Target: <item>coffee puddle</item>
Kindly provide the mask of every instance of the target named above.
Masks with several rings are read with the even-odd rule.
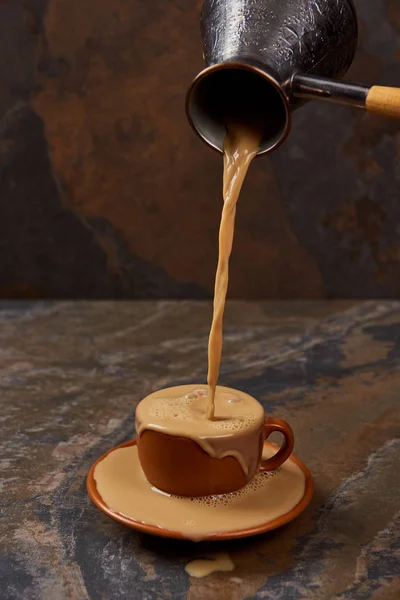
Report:
[[[218,571],[227,572],[234,570],[235,566],[228,554],[224,553],[217,553],[213,555],[205,558],[196,559],[190,562],[186,565],[185,570],[190,576],[198,578],[204,577]]]

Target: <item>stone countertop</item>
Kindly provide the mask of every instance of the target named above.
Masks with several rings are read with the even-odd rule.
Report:
[[[291,302],[231,303],[227,308],[225,350],[220,382],[247,391],[263,403],[268,413],[290,420],[296,435],[295,453],[310,467],[317,487],[311,506],[294,522],[274,532],[256,538],[216,544],[198,544],[165,540],[138,534],[108,519],[93,506],[85,490],[85,477],[94,460],[112,446],[134,437],[134,406],[146,393],[163,386],[205,380],[207,336],[211,315],[211,304],[191,302],[0,303],[1,347],[0,379],[1,473],[1,513],[0,594],[3,599],[114,599],[125,598],[201,600],[259,598],[282,600],[318,599],[391,600],[400,597],[399,566],[395,556],[399,541],[399,468],[400,320],[400,302]],[[190,578],[184,569],[187,561],[216,552],[228,552],[236,567],[232,573],[215,573],[203,579]]]

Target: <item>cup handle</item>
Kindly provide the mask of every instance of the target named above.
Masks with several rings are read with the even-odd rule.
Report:
[[[270,417],[265,419],[264,428],[265,426],[265,440],[272,434],[270,433],[277,431],[283,434],[284,438],[283,444],[277,453],[270,458],[262,461],[260,467],[260,471],[271,471],[276,469],[288,459],[292,452],[294,444],[294,437],[293,432],[289,424],[285,420]]]

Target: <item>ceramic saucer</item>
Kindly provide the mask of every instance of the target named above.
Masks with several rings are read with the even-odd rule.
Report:
[[[186,531],[180,531],[178,526],[173,529],[167,528],[161,517],[166,502],[171,501],[168,495],[155,491],[147,481],[140,467],[137,455],[136,440],[131,440],[110,450],[99,458],[90,469],[87,479],[87,487],[90,498],[103,513],[120,523],[139,531],[163,537],[179,539],[195,539]],[[226,540],[247,537],[270,531],[290,522],[303,512],[310,502],[313,494],[313,481],[309,470],[299,459],[292,455],[277,471],[269,476],[265,487],[263,482],[258,487],[265,489],[265,516],[264,513],[264,497],[261,512],[258,517],[258,524],[254,526],[249,525],[239,529],[223,530],[202,535],[198,540]],[[112,485],[106,494],[102,491],[104,498],[99,494],[98,485],[101,489],[101,474],[106,471],[112,476]],[[115,505],[115,490],[120,490],[127,497],[122,512],[111,509],[110,505]],[[175,501],[183,503],[178,508],[182,515],[195,509],[189,499],[172,497]],[[146,496],[157,494],[156,499],[159,509],[149,514],[146,498]],[[276,452],[277,447],[265,441],[264,454],[271,455]],[[219,507],[222,527],[226,502],[221,503],[217,495]],[[205,506],[201,501],[203,516],[205,510],[213,511],[213,507]],[[282,496],[277,498],[280,489],[287,491]],[[292,491],[291,486],[297,488]],[[271,498],[275,498],[273,503]]]

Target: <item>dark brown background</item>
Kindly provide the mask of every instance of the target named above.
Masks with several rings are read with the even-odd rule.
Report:
[[[221,158],[201,144],[189,128],[183,107],[186,86],[202,66],[198,17],[200,0],[1,0],[0,13],[0,297],[205,297],[212,292],[217,247],[216,240],[221,203]],[[235,297],[375,297],[400,295],[400,124],[348,109],[312,103],[296,114],[294,128],[288,142],[270,158],[259,159],[253,166],[239,205],[230,292]],[[348,77],[367,83],[400,84],[400,8],[398,0],[358,0],[361,39],[356,61]]]

